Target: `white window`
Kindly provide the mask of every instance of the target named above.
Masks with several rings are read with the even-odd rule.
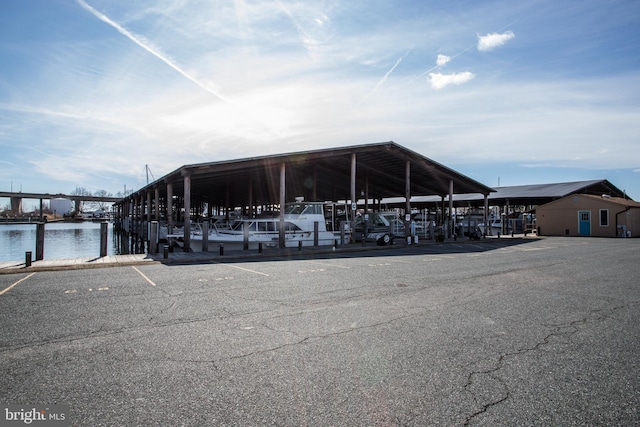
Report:
[[[609,226],[609,210],[607,209],[600,209],[599,212],[599,225],[604,227]]]

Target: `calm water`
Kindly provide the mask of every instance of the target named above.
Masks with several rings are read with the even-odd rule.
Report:
[[[45,227],[44,248],[44,259],[95,257],[100,256],[100,223],[88,222],[69,223],[57,222],[55,223],[46,223]],[[30,250],[35,261],[36,224],[0,224],[0,262],[7,261],[24,261],[26,252]],[[113,232],[113,226],[109,223],[108,232],[108,255],[124,253],[119,247]]]

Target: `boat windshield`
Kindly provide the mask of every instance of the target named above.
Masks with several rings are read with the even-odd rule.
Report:
[[[280,228],[280,224],[278,220],[270,220],[268,221],[240,221],[236,222],[233,226],[233,230],[238,231],[243,231],[245,226],[248,226],[248,230],[251,232],[266,233],[273,232],[277,232]],[[285,222],[284,227],[285,231],[289,232],[293,232],[302,231],[302,229],[295,224],[289,222]]]
[[[272,232],[277,231],[277,221],[271,220],[266,221],[243,221],[237,222],[234,226],[235,231],[243,231],[246,226],[250,232]]]
[[[308,215],[313,214],[322,215],[323,213],[321,204],[299,203],[294,203],[290,204],[287,204],[285,210],[285,214],[301,215],[304,214]]]

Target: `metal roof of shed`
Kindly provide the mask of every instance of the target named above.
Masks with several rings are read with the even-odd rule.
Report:
[[[540,205],[573,194],[587,194],[599,196],[605,194],[612,197],[627,198],[625,193],[605,179],[592,180],[569,182],[497,187],[494,188],[495,192],[491,193],[488,197],[490,204],[495,205],[515,204],[528,205]],[[476,205],[483,203],[484,194],[453,194],[454,205],[463,206],[469,203]],[[424,203],[437,203],[441,201],[441,197],[429,196],[417,196],[412,198],[412,202],[417,204]],[[397,198],[393,201],[386,201],[391,203],[398,202]],[[444,197],[447,202],[449,197]]]
[[[454,193],[474,193],[489,194],[493,189],[428,158],[392,142],[370,144],[316,150],[186,165],[181,167],[139,190],[136,194],[142,194],[153,188],[165,189],[167,183],[172,183],[175,195],[183,191],[183,176],[188,173],[191,177],[191,193],[193,198],[216,203],[228,203],[234,207],[249,203],[248,182],[252,181],[253,201],[266,204],[279,202],[279,177],[280,165],[284,162],[286,170],[286,200],[292,200],[297,196],[304,196],[309,201],[314,194],[317,201],[350,200],[351,166],[351,155],[356,154],[356,191],[359,197],[368,182],[369,197],[377,199],[405,195],[406,162],[410,162],[410,194],[424,194],[447,195],[449,191],[449,181],[453,180]]]
[[[612,184],[606,179],[592,180],[572,182],[527,185],[503,187],[496,187],[497,192],[488,198],[493,199],[499,198],[504,199],[515,199],[560,198],[568,195],[577,193],[599,195],[605,194],[617,197],[623,197],[624,193]]]

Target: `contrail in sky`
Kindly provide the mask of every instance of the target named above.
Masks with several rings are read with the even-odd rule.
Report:
[[[408,54],[409,52],[408,50],[407,53],[398,59],[394,65],[378,82],[371,92],[370,92],[358,103],[358,107],[359,106],[367,99],[375,93],[386,81],[389,76],[402,61]]]
[[[449,61],[454,59],[464,53],[472,49],[478,45],[476,44],[473,45],[461,51],[449,58]],[[420,77],[424,76],[433,71],[441,67],[441,65],[437,65],[420,74]],[[506,28],[507,28],[516,23],[520,19],[517,19],[512,22],[504,26],[497,31],[501,31]]]
[[[231,102],[219,93],[191,76],[174,63],[168,58],[145,43],[133,34],[105,15],[95,9],[83,0],[77,0],[78,3],[85,9],[102,21],[115,28],[119,32],[144,49],[162,61],[180,74],[194,83],[206,91],[212,94],[221,100],[227,102]]]
[[[449,62],[450,61],[473,48],[476,45],[474,45],[461,51],[449,58]],[[433,71],[441,67],[441,65],[437,65],[433,67],[420,74],[420,77],[424,76],[432,71]]]
[[[80,5],[96,17],[114,28],[120,33],[135,43],[139,46],[159,59],[183,76],[204,90],[221,100],[241,110],[249,118],[260,124],[261,126],[272,134],[278,135],[279,133],[261,119],[250,112],[245,108],[233,101],[227,98],[215,90],[196,79],[183,70],[171,60],[155,49],[147,44],[141,39],[118,24],[105,15],[95,9],[83,0],[76,0]]]

